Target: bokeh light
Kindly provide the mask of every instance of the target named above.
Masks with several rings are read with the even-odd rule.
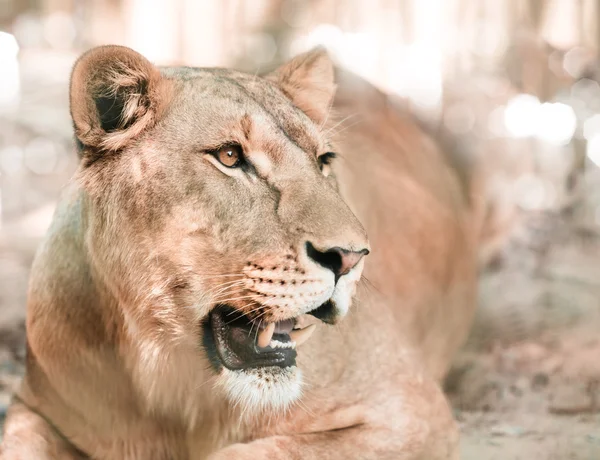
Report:
[[[565,71],[572,77],[576,78],[581,76],[586,66],[589,61],[589,54],[584,48],[580,47],[575,47],[568,50],[565,54],[563,60],[563,66]]]
[[[514,185],[515,190],[514,194],[517,204],[523,209],[531,211],[537,211],[547,209],[551,209],[556,198],[554,189],[551,184],[538,177],[529,174],[525,174],[519,178]]]
[[[536,123],[536,134],[539,139],[555,145],[566,145],[571,141],[577,125],[577,120],[573,109],[568,105],[559,102],[553,103],[547,102],[539,106],[539,114]]]
[[[539,99],[533,95],[525,94],[519,94],[511,99],[507,104],[503,113],[505,126],[511,136],[516,137],[525,137],[532,136],[536,133],[537,125],[537,118],[539,113],[540,103]]]
[[[520,94],[511,99],[504,110],[504,120],[505,126],[511,136],[518,138],[534,136],[543,141],[556,145],[566,145],[571,141],[577,126],[577,118],[572,107],[563,103],[557,102],[553,103],[547,102],[542,104],[537,97],[526,94]]]

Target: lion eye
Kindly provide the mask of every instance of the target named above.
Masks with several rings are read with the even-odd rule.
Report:
[[[234,168],[240,166],[242,162],[243,154],[241,146],[237,145],[229,145],[219,148],[214,154],[215,157],[220,163],[229,168]]]
[[[326,152],[318,157],[318,161],[319,167],[322,172],[326,165],[330,165],[333,159],[338,155],[334,152]]]

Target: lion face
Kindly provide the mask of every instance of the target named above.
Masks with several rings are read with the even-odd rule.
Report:
[[[88,196],[87,245],[96,271],[121,307],[130,346],[176,353],[177,347],[194,346],[200,360],[209,360],[218,383],[232,401],[249,405],[286,406],[300,395],[301,374],[296,364],[297,349],[322,322],[335,323],[347,313],[369,249],[366,232],[339,195],[330,164],[336,156],[323,128],[334,93],[332,64],[321,50],[298,57],[265,78],[222,69],[167,68],[159,70],[134,51],[119,47],[100,47],[86,54],[77,62],[72,77],[71,109],[82,158],[79,179]]]

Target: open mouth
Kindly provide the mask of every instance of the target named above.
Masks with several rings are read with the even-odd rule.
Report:
[[[216,369],[220,370],[223,366],[231,370],[238,370],[274,366],[283,368],[295,365],[297,353],[296,348],[304,343],[315,330],[316,324],[305,325],[301,317],[290,318],[282,321],[267,323],[256,321],[226,305],[218,305],[210,314],[204,325],[204,344],[210,360]],[[332,303],[329,301],[307,314],[329,323],[334,310]]]

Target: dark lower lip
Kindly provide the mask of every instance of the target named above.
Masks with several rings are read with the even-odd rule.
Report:
[[[239,370],[274,366],[283,368],[292,366],[296,364],[296,349],[281,349],[259,348],[256,344],[257,327],[244,316],[240,317],[240,313],[227,306],[218,306],[210,314],[204,326],[204,346],[214,367],[219,370],[223,367],[232,370]],[[273,338],[282,342],[286,342],[290,340],[289,334],[275,334]]]
[[[296,350],[292,348],[259,348],[256,343],[257,326],[238,311],[227,305],[218,305],[211,312],[203,323],[203,344],[210,362],[217,372],[224,368],[231,370],[240,370],[265,367],[277,367],[284,368],[296,365]],[[332,324],[336,322],[337,317],[333,303],[329,301],[309,313],[324,322]],[[273,339],[282,342],[287,342],[291,339],[287,333],[275,333]]]

